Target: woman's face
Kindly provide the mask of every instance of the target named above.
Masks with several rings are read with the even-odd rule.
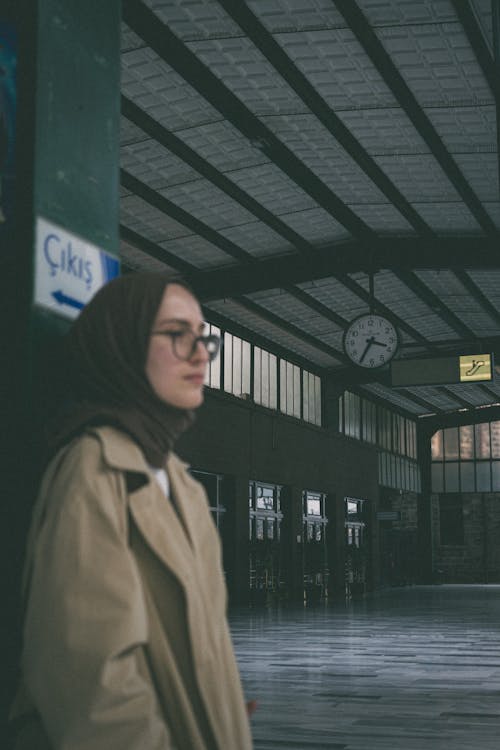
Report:
[[[192,409],[197,407],[203,402],[203,387],[206,368],[209,358],[204,344],[198,342],[191,356],[186,360],[179,359],[173,345],[182,352],[181,340],[192,340],[204,332],[204,324],[200,307],[197,301],[188,290],[177,284],[169,284],[165,291],[154,322],[147,355],[145,371],[148,380],[156,395],[163,401],[175,407],[183,409]],[[181,339],[183,333],[188,334]],[[193,337],[189,339],[189,332]]]

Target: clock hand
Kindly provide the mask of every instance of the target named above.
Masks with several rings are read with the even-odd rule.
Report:
[[[366,339],[367,344],[359,360],[359,365],[363,361],[368,351],[372,345],[374,341],[374,337],[373,336]]]
[[[386,343],[380,342],[373,338],[372,343],[376,345],[381,346],[385,348],[387,348],[388,345]]]

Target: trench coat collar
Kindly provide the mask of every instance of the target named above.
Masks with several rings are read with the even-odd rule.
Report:
[[[110,467],[127,472],[136,472],[145,474],[149,479],[151,476],[151,468],[146,461],[142,451],[132,438],[125,433],[112,427],[106,427],[90,428],[91,434],[95,434],[99,439],[102,446],[104,458],[106,462]],[[189,468],[188,464],[184,462],[175,454],[171,453],[168,458],[163,468],[167,468],[171,465],[180,467]]]
[[[190,560],[196,552],[196,521],[197,509],[192,504],[196,506],[197,486],[195,482],[190,483],[185,471],[187,465],[174,454],[170,453],[165,465],[169,479],[170,489],[175,498],[179,513],[182,517],[182,523],[172,504],[165,502],[163,491],[154,479],[151,470],[141,450],[130,437],[118,430],[108,427],[92,430],[101,442],[104,459],[109,466],[129,474],[142,474],[146,479],[137,489],[129,493],[128,505],[133,518],[145,541],[161,561],[173,572],[186,590],[192,583],[188,572],[191,568]]]

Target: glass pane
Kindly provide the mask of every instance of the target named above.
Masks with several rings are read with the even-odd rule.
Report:
[[[491,492],[490,465],[490,461],[485,461],[483,462],[476,462],[476,492]]]
[[[286,376],[287,372],[287,362],[284,360],[280,360],[280,410],[284,413],[286,413],[287,387],[286,388],[287,378]]]
[[[500,461],[492,461],[492,491],[500,491]]]
[[[392,413],[391,417],[392,433],[393,440],[391,448],[394,453],[399,452],[399,426],[398,415]]]
[[[293,365],[287,361],[286,390],[286,414],[293,414]]]
[[[474,459],[474,431],[472,425],[466,425],[464,426],[460,426],[459,430],[460,440],[460,459]]]
[[[455,460],[459,459],[458,436],[458,428],[452,427],[444,430],[444,443],[445,459],[446,461]]]
[[[339,433],[343,433],[344,431],[344,397],[343,395],[339,397],[338,402],[338,410],[339,418],[338,427]]]
[[[309,421],[310,402],[309,395],[309,381],[310,375],[307,371],[303,371],[302,375],[303,389],[303,410],[302,414],[304,420]],[[311,412],[312,410],[312,403],[311,401]]]
[[[269,406],[270,393],[269,390],[269,354],[266,352],[262,352],[261,379],[262,377],[262,399],[261,403],[266,406]]]
[[[294,398],[293,403],[293,415],[299,419],[301,415],[301,386],[300,369],[298,366],[294,366],[293,377],[294,378],[293,385]]]
[[[253,398],[256,403],[262,403],[261,398],[261,356],[262,350],[258,347],[254,347],[254,389]]]
[[[308,374],[308,396],[309,406],[308,421],[315,423],[315,376],[309,373]]]
[[[410,458],[417,458],[417,443],[416,432],[417,432],[415,423],[411,423],[410,430]]]
[[[232,358],[233,354],[232,347],[232,335],[226,332],[224,335],[224,390],[228,392],[232,392],[233,381],[232,376]]]
[[[257,509],[274,510],[274,491],[272,488],[264,487],[257,485]]]
[[[308,497],[307,502],[307,515],[314,515],[321,516],[320,498],[312,498]]]
[[[265,539],[264,538],[264,523],[263,519],[257,518],[256,521],[256,539],[261,540]]]
[[[445,492],[449,493],[452,492],[459,492],[459,466],[458,462],[456,463],[445,463]]]
[[[277,409],[277,358],[275,355],[269,354],[270,382],[270,402],[269,404],[270,408]]]
[[[242,341],[242,367],[241,390],[242,395],[250,395],[251,387],[251,347],[250,343],[246,341]]]
[[[389,461],[390,465],[389,476],[389,487],[396,487],[396,458],[393,454],[389,454]]]
[[[496,421],[490,423],[491,439],[491,453],[492,457],[496,458],[500,458],[500,421]]]
[[[476,458],[490,458],[490,442],[489,423],[484,423],[475,425],[475,440]]]
[[[460,466],[461,488],[461,492],[475,492],[475,465],[472,461],[470,462],[461,462]]]
[[[319,376],[315,376],[315,423],[320,427],[322,423],[321,415],[322,411],[321,388],[321,379]]]
[[[440,493],[444,491],[443,474],[443,463],[433,463],[431,467],[431,484],[433,493]]]
[[[443,431],[439,430],[432,436],[431,441],[431,454],[432,460],[444,461],[443,440]]]
[[[404,417],[399,416],[399,427],[400,433],[399,431],[400,438],[399,447],[399,451],[401,455],[405,455],[405,421]]]
[[[241,376],[242,372],[241,351],[241,339],[233,335],[233,372],[232,393],[239,396],[241,393]]]

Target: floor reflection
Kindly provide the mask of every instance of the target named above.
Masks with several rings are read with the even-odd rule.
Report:
[[[500,742],[500,586],[437,586],[391,589],[349,604],[322,605],[312,608],[289,607],[233,610],[230,614],[231,627],[247,696],[260,702],[252,721],[256,750],[279,748],[369,750],[498,750]]]

